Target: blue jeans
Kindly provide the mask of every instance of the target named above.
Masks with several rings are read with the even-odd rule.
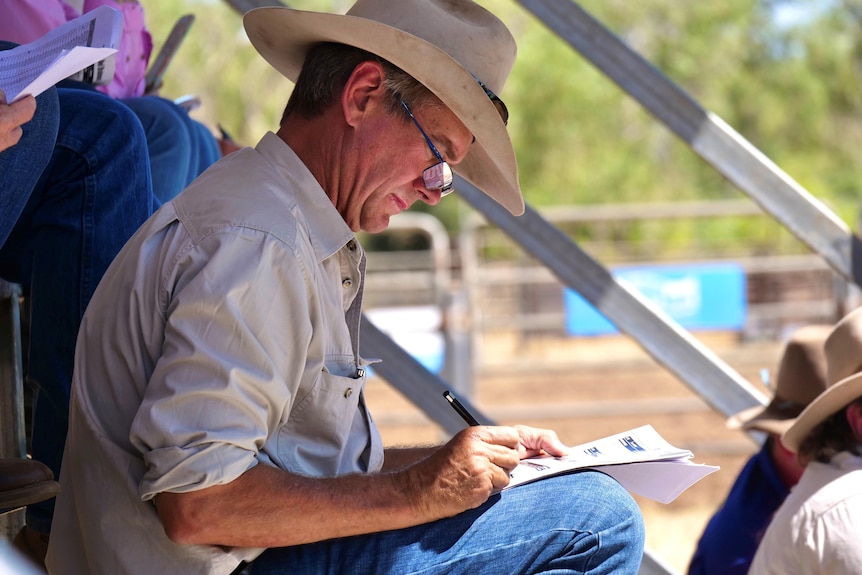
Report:
[[[154,96],[143,96],[135,98],[126,98],[121,101],[135,112],[142,124],[147,137],[154,193],[160,202],[164,203],[171,200],[208,167],[220,158],[220,151],[215,138],[207,128],[190,117],[186,111],[170,100]]]
[[[315,574],[388,575],[510,575],[539,573],[556,574],[637,574],[641,562],[644,543],[644,528],[641,514],[633,499],[616,481],[601,473],[589,471],[554,477],[507,490],[493,497],[482,506],[454,517],[410,528],[265,551],[252,565],[251,575]]]
[[[0,153],[0,248],[4,244],[28,201],[31,193],[52,155],[58,131],[59,121],[59,105],[56,89],[51,88],[36,97],[37,111],[32,120],[23,126],[23,134],[18,144]],[[0,48],[15,46],[5,43],[0,43]]]
[[[152,213],[154,206],[145,138],[140,122],[126,106],[95,91],[62,88],[55,90],[60,109],[56,139],[49,139],[51,132],[42,128],[42,114],[50,114],[51,108],[37,103],[36,120],[23,125],[25,137],[16,145],[0,154],[0,174],[4,175],[0,196],[25,205],[17,217],[4,211],[0,214],[0,228],[13,226],[0,251],[0,278],[23,284],[30,292],[31,314],[27,379],[35,388],[31,446],[34,459],[44,462],[58,478],[67,429],[70,387],[78,325],[91,296],[106,269],[126,241]],[[53,508],[53,499],[27,507],[27,524],[38,531],[49,532]],[[50,143],[51,155],[44,169],[17,163],[22,159],[36,158]]]

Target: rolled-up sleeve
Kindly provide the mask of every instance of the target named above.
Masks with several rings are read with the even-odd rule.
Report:
[[[294,252],[265,232],[252,229],[234,230],[208,235],[181,257],[166,282],[167,314],[164,347],[130,431],[130,441],[141,452],[147,469],[138,492],[144,501],[161,492],[187,492],[232,481],[254,466],[269,434],[282,422],[295,398],[312,333],[309,311],[308,274]]]

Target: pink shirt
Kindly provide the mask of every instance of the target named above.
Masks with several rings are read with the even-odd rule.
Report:
[[[137,2],[125,2],[119,3],[113,0],[85,0],[84,13],[102,5],[107,5],[123,13],[124,28],[117,54],[114,79],[109,85],[97,87],[99,90],[115,98],[123,98],[139,96],[144,93],[146,71],[153,46],[152,39],[146,27],[143,7]],[[8,40],[21,44],[30,42],[39,38],[52,29],[78,16],[74,9],[61,0],[0,0],[0,14],[11,15],[0,19],[0,40]]]
[[[146,27],[144,8],[137,2],[128,2],[118,3],[113,0],[85,0],[84,7],[84,13],[88,12],[102,5],[107,5],[123,13],[124,28],[117,54],[114,79],[108,86],[98,86],[99,90],[115,98],[123,98],[139,96],[144,94],[146,72],[153,47],[152,39]]]
[[[5,15],[0,20],[0,40],[12,41],[21,45],[37,39],[52,29],[77,16],[75,10],[60,0],[0,0],[0,14]]]

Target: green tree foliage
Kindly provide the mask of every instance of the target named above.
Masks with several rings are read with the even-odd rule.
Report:
[[[249,42],[242,27],[241,16],[225,2],[210,0],[142,0],[157,51],[167,37],[175,21],[185,13],[195,14],[195,21],[167,72],[161,94],[169,99],[191,94],[201,98],[201,107],[192,112],[192,116],[206,124],[215,134],[217,125],[221,124],[237,142],[254,144],[266,130],[277,130],[278,122],[292,87],[292,83],[275,71],[258,55]]]
[[[813,194],[827,203],[852,225],[856,221],[862,178],[858,149],[862,143],[862,100],[859,89],[862,61],[862,0],[837,0],[819,5],[813,0],[725,0],[721,2],[680,2],[676,0],[584,0],[579,4],[701,104],[728,123]],[[627,202],[675,201],[742,197],[740,193],[617,86],[514,0],[482,0],[483,4],[506,21],[518,39],[519,57],[502,95],[512,112],[509,128],[518,158],[522,185],[528,203],[535,206]],[[191,12],[198,18],[168,74],[163,91],[164,96],[200,95],[204,105],[192,114],[212,127],[221,122],[238,141],[253,145],[265,130],[275,130],[292,85],[261,60],[244,36],[240,15],[220,0],[143,0],[157,48],[178,16]],[[772,10],[777,2],[789,2],[809,8],[810,17],[791,27],[777,27]],[[432,212],[453,228],[467,210],[462,201],[448,198]],[[287,4],[300,9],[343,11],[352,3],[344,0],[293,0]]]

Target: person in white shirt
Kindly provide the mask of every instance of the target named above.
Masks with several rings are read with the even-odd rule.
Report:
[[[836,324],[825,343],[828,378],[828,386],[799,416],[782,437],[783,443],[797,454],[805,469],[799,481],[773,518],[760,544],[749,571],[750,575],[848,575],[862,573],[862,477],[862,308],[856,308]]]

